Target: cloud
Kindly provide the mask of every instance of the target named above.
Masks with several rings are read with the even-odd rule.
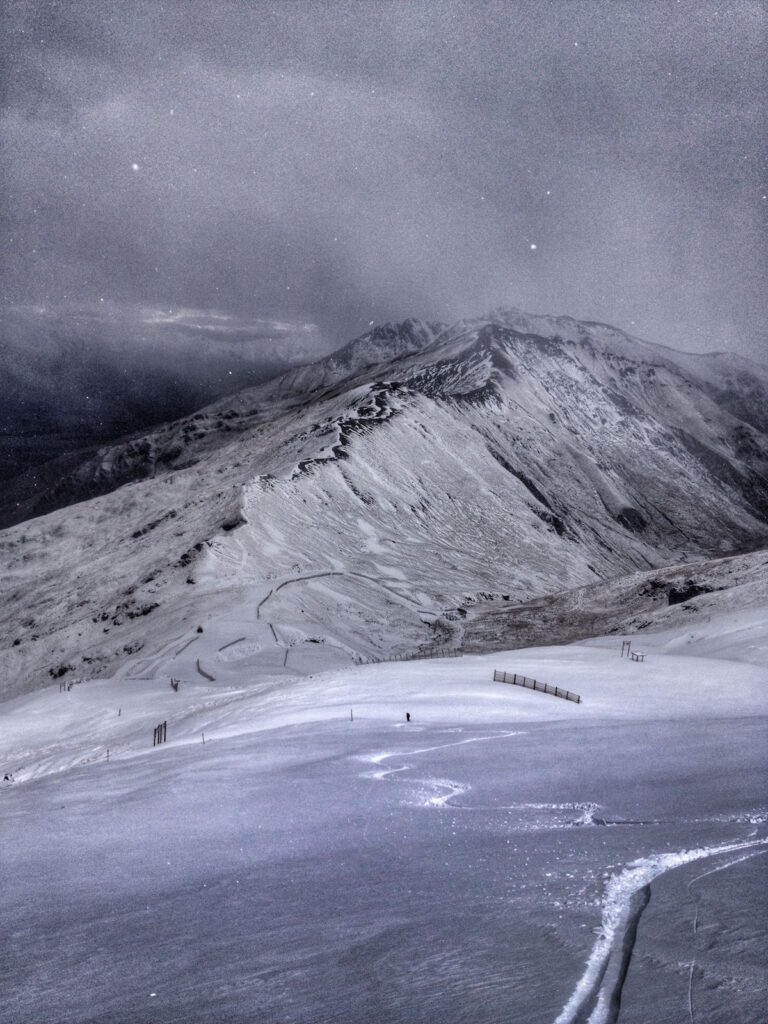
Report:
[[[103,0],[72,5],[21,3],[6,16],[7,99],[3,112],[6,247],[2,273],[9,302],[94,303],[100,297],[134,306],[222,311],[244,319],[315,323],[339,345],[374,321],[414,315],[452,319],[506,303],[616,322],[668,343],[692,347],[751,347],[764,337],[766,249],[761,185],[766,85],[760,42],[767,20],[758,4],[724,6],[588,3],[281,4],[122,5]]]
[[[254,342],[264,341],[272,343],[289,342],[294,353],[302,351],[307,358],[319,356],[324,348],[318,326],[311,323],[295,323],[259,318],[247,318],[204,310],[184,309],[150,309],[141,311],[140,318],[142,323],[151,326],[164,326],[179,334],[202,335],[211,340]]]
[[[9,306],[0,315],[0,378],[4,381],[0,431],[3,453],[0,463],[0,479],[62,452],[101,442],[179,417],[228,394],[259,383],[291,367],[310,360],[327,347],[315,325],[257,320],[187,309],[173,310],[98,301],[95,305]]]

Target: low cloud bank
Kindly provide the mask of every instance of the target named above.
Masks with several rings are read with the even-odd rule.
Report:
[[[99,301],[94,307],[17,306],[3,311],[0,321],[0,374],[5,383],[0,430],[0,479],[6,479],[64,452],[102,442],[181,416],[222,396],[259,383],[291,367],[319,357],[329,349],[314,324],[238,317],[224,313],[186,309],[122,306]]]

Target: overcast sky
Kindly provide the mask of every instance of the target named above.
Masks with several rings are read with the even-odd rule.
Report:
[[[438,2],[159,2],[5,1],[2,6],[3,303],[57,309],[81,307],[200,311],[318,326],[332,348],[365,330],[369,322],[416,316],[450,321],[504,305],[602,320],[676,347],[703,350],[731,348],[768,362],[767,313],[766,5],[754,2]]]

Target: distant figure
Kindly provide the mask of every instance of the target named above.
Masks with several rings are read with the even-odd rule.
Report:
[[[411,721],[411,717],[410,712],[406,712],[406,721],[409,722]]]

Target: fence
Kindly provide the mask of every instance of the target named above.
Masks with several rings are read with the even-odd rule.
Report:
[[[209,673],[201,666],[200,659],[196,659],[196,665],[198,673],[210,681],[215,681],[215,677]]]
[[[559,687],[550,685],[522,675],[504,672],[498,670],[494,670],[494,681],[498,681],[528,688],[549,694],[577,703],[581,703],[581,697],[577,694]]]
[[[357,663],[362,664],[373,664],[395,662],[403,662],[426,659],[459,657],[463,657],[463,651],[457,649],[433,648],[421,652],[409,653],[398,655],[385,656],[380,658],[360,658]]]

